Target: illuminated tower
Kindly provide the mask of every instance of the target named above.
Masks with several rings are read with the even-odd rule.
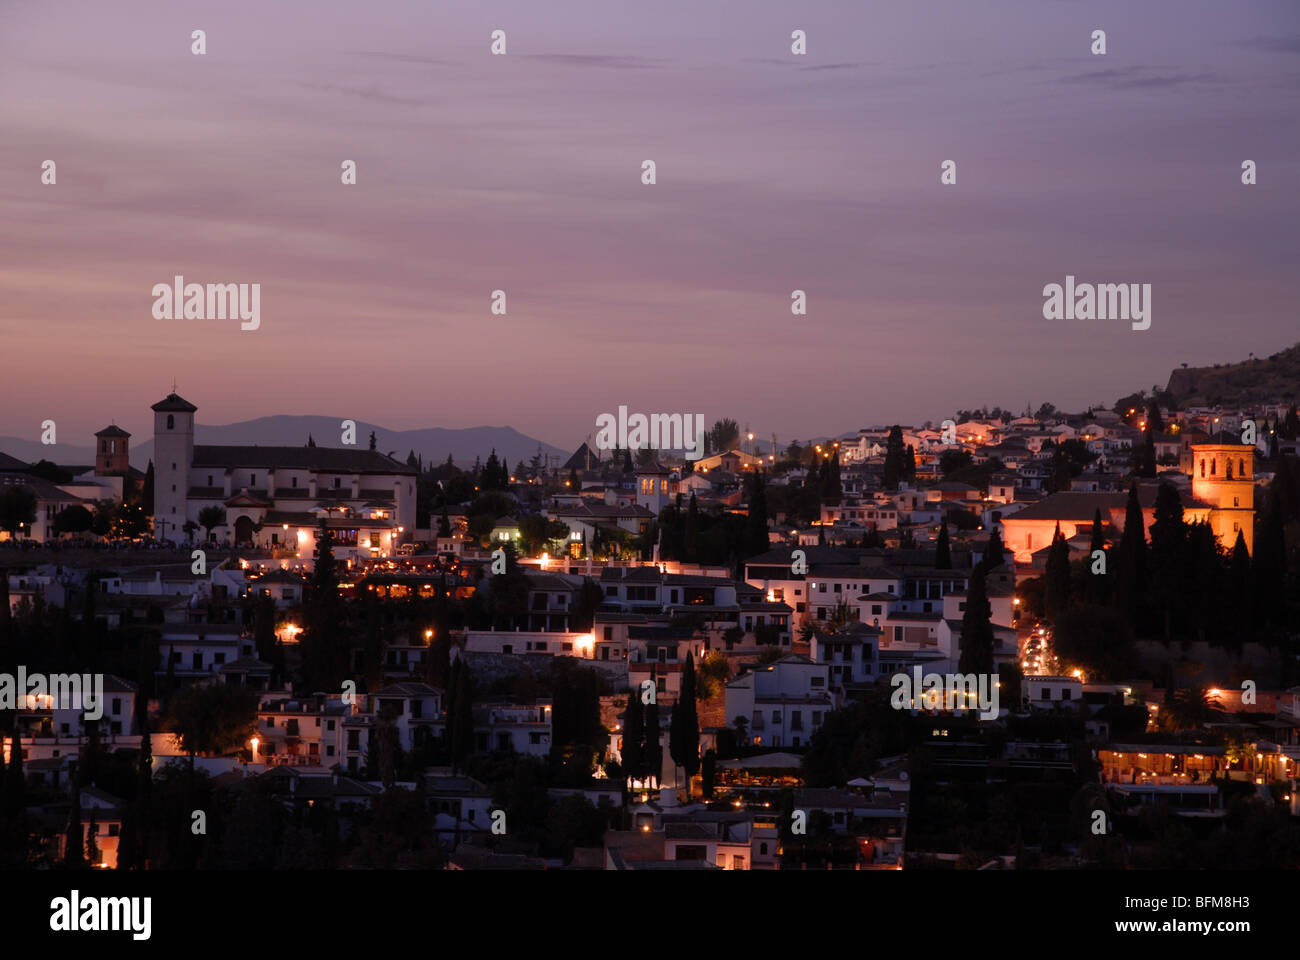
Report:
[[[1213,507],[1208,520],[1222,547],[1232,550],[1239,531],[1243,534],[1246,545],[1253,558],[1254,496],[1253,463],[1254,447],[1241,443],[1239,437],[1225,431],[1209,437],[1206,441],[1192,445],[1193,496]]]

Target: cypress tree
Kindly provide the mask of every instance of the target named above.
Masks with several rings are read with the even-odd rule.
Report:
[[[986,571],[984,565],[977,565],[972,573],[961,629],[959,667],[960,673],[993,673],[996,640],[991,623],[991,607],[987,598]]]
[[[646,769],[646,780],[653,779],[657,788],[662,771],[662,756],[663,750],[660,738],[660,719],[657,701],[645,705],[644,727],[645,731],[644,742],[644,758]],[[655,682],[655,668],[652,663],[651,680]]]
[[[1158,487],[1151,528],[1150,554],[1153,568],[1154,598],[1161,615],[1164,639],[1167,644],[1172,636],[1173,607],[1181,604],[1187,581],[1187,528],[1183,518],[1183,506],[1177,490],[1167,482]]]
[[[690,792],[690,780],[700,768],[698,715],[696,700],[696,680],[693,656],[689,653],[683,669],[680,698],[672,711],[669,735],[670,754],[677,766],[682,767],[685,773],[688,797]]]
[[[936,548],[935,568],[940,569],[952,569],[952,563],[947,521],[941,521],[941,525]]]
[[[1100,509],[1096,508],[1094,516],[1088,558],[1086,562],[1087,574],[1085,595],[1088,603],[1099,605],[1107,602],[1109,594],[1108,570],[1103,566],[1103,573],[1093,573],[1095,554],[1099,551],[1106,555],[1106,542]],[[1109,564],[1109,557],[1104,555],[1105,562]]]
[[[713,800],[716,763],[716,752],[711,748],[705,752],[702,762],[702,789],[703,797],[706,801]]]
[[[623,744],[620,753],[626,780],[644,780],[644,763],[643,740],[644,736],[643,715],[640,692],[635,686],[629,695],[624,717]]]
[[[80,786],[74,783],[71,790],[72,801],[65,836],[64,866],[73,869],[81,868],[85,863],[84,850],[85,840],[82,827],[80,797],[81,790]]]
[[[769,546],[768,522],[765,477],[762,471],[755,471],[750,480],[751,487],[746,525],[748,542],[747,547],[749,555],[765,552]]]
[[[13,821],[25,814],[25,776],[20,734],[15,717],[11,731],[9,763],[5,772],[3,812],[8,820]]]
[[[101,858],[97,842],[97,823],[96,810],[92,806],[87,826],[87,833],[85,843],[85,857],[87,865],[94,866],[99,863]]]
[[[1139,501],[1137,485],[1135,481],[1130,487],[1126,508],[1125,522],[1118,551],[1114,596],[1117,607],[1128,616],[1136,628],[1141,618],[1142,602],[1147,586],[1147,549],[1143,516]]]
[[[884,486],[886,490],[897,490],[904,473],[904,447],[901,426],[896,424],[891,429],[887,437],[883,477]]]
[[[1160,413],[1158,401],[1153,397],[1149,405],[1146,422],[1148,432],[1153,435],[1164,432],[1164,424]]]
[[[458,657],[456,662],[462,665],[456,679],[456,694],[455,703],[456,719],[451,750],[454,768],[460,768],[474,752],[474,737],[472,707],[472,679],[468,665],[461,663],[464,658]]]
[[[684,539],[685,559],[693,561],[698,559],[699,525],[699,514],[696,494],[692,492],[685,520]]]
[[[1069,548],[1057,522],[1048,553],[1044,578],[1044,606],[1047,618],[1056,623],[1067,611],[1069,604],[1070,575],[1069,562]]]
[[[999,526],[994,526],[990,535],[989,541],[983,556],[982,561],[988,571],[995,569],[1003,564],[1005,557],[1005,550]]]

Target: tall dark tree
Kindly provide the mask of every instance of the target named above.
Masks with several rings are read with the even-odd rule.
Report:
[[[952,569],[952,564],[951,552],[947,521],[941,521],[939,534],[936,547],[935,568],[940,569]]]
[[[903,477],[905,468],[904,459],[905,450],[901,426],[896,424],[890,430],[886,443],[886,450],[883,473],[883,482],[886,490],[897,490],[900,481]]]
[[[1230,609],[1234,611],[1234,645],[1237,649],[1254,636],[1254,614],[1255,608],[1251,570],[1251,558],[1245,541],[1244,530],[1238,530],[1237,537],[1232,550],[1229,569],[1229,584],[1228,589]]]
[[[688,796],[690,791],[690,781],[700,767],[699,743],[699,726],[696,699],[696,680],[693,655],[689,654],[683,669],[680,695],[677,703],[673,706],[669,734],[669,750],[675,764],[685,771]]]
[[[1161,483],[1157,492],[1150,532],[1150,557],[1152,568],[1153,601],[1161,620],[1164,640],[1167,644],[1172,637],[1173,620],[1175,608],[1182,607],[1186,599],[1188,566],[1187,561],[1187,526],[1184,521],[1184,509],[1178,492],[1171,484]]]
[[[750,488],[746,529],[746,549],[749,555],[755,555],[766,551],[769,547],[769,539],[766,488],[766,478],[763,472],[756,470],[749,478]]]
[[[1153,396],[1148,407],[1146,422],[1146,428],[1149,433],[1153,435],[1163,433],[1165,429],[1164,423],[1160,412],[1158,400]]]
[[[1137,626],[1142,618],[1143,603],[1148,585],[1147,576],[1147,548],[1143,516],[1139,500],[1137,483],[1133,483],[1130,487],[1126,508],[1125,521],[1116,559],[1116,574],[1114,586],[1114,604],[1122,611],[1128,615],[1131,623]]]
[[[142,488],[141,503],[146,515],[154,516],[155,478],[154,463],[151,458],[148,462]]]
[[[963,673],[993,673],[996,638],[991,621],[991,607],[987,597],[986,570],[982,565],[977,565],[972,574],[962,621],[960,645],[959,670]]]
[[[1273,625],[1281,623],[1286,594],[1287,555],[1280,476],[1276,476],[1271,484],[1265,509],[1256,519],[1255,553],[1253,560],[1253,590],[1261,620]]]
[[[1093,573],[1096,552],[1106,553],[1106,542],[1100,509],[1096,508],[1091,533],[1089,552],[1085,565],[1087,572],[1085,599],[1089,604],[1106,604],[1109,599],[1108,567],[1103,566],[1100,573]],[[1105,564],[1109,564],[1109,557],[1104,557]]]
[[[999,526],[993,526],[988,543],[982,561],[987,570],[992,570],[1002,565],[1005,557],[1005,550]]]
[[[1069,547],[1057,522],[1053,537],[1048,553],[1044,578],[1044,610],[1049,620],[1057,623],[1069,607],[1070,584]]]
[[[916,477],[916,460],[914,447],[910,444],[906,446],[903,458],[902,480],[911,483],[915,481]]]
[[[644,730],[644,720],[640,690],[634,687],[629,694],[624,716],[622,744],[620,754],[623,769],[628,779],[640,781],[645,779]]]
[[[447,503],[444,498],[441,515],[437,532],[438,538],[448,538],[452,535]]]
[[[472,707],[472,678],[468,666],[462,662],[464,658],[458,657],[456,662],[462,665],[456,679],[456,695],[455,702],[456,720],[454,733],[450,748],[454,768],[463,766],[474,750],[474,737]]]
[[[1137,476],[1144,478],[1155,478],[1157,470],[1157,465],[1154,444],[1154,434],[1148,429],[1144,434],[1143,446],[1139,458],[1137,470]]]
[[[100,863],[101,857],[97,841],[97,824],[96,809],[91,806],[89,819],[87,823],[85,846],[85,862],[92,867]]]
[[[822,501],[828,504],[838,504],[843,498],[839,453],[838,447],[833,447],[831,456],[827,459],[826,464],[825,478],[822,485]],[[900,459],[900,474],[905,471],[906,464],[905,459]]]
[[[71,869],[79,869],[85,865],[85,839],[81,816],[81,785],[73,784],[71,791],[71,800],[69,817],[65,833],[65,845],[63,865]]]
[[[20,733],[15,719],[10,736],[10,753],[9,762],[5,771],[3,802],[2,806],[5,819],[13,822],[23,815],[26,806],[24,761]]]
[[[695,493],[692,491],[687,511],[684,526],[684,547],[685,559],[689,561],[698,560],[700,523],[698,504]]]
[[[652,779],[657,787],[662,771],[662,752],[660,716],[657,701],[645,705],[644,716],[644,759],[647,779]],[[655,681],[655,668],[652,663],[650,680]]]

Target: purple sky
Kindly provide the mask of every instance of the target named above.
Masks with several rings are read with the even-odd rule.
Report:
[[[62,441],[83,444],[111,418],[135,433],[151,433],[149,407],[176,381],[207,424],[277,413],[319,413],[404,427],[506,424],[566,448],[580,443],[601,411],[701,412],[793,439],[891,421],[917,422],[977,404],[1082,406],[1165,381],[1171,368],[1269,354],[1300,339],[1300,3],[1205,0],[1146,2],[762,2],[758,0],[359,2],[0,1],[0,434],[37,438],[41,419],[57,419]],[[1123,321],[1044,321],[1041,289],[1073,272],[1081,281],[1152,283],[1153,327],[1136,333]],[[241,332],[237,321],[155,321],[150,288],[180,272],[188,281],[261,283],[261,330]],[[509,316],[488,314],[492,289],[508,291]],[[792,289],[808,291],[809,316],[790,316]],[[941,160],[957,160],[958,186],[939,186]],[[490,31],[507,30],[508,55],[489,56]],[[1241,160],[1259,163],[1259,185],[1240,186]],[[1107,30],[1108,55],[1089,55],[1089,33]],[[808,31],[808,56],[790,55],[792,29]],[[358,185],[339,184],[342,160],[358,162]],[[641,160],[657,161],[658,185],[640,184]],[[207,31],[207,56],[190,54],[191,30]],[[57,161],[58,186],[40,185],[44,159]]]

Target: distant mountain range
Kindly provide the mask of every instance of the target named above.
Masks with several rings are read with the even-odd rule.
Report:
[[[1239,363],[1214,365],[1209,367],[1186,367],[1173,370],[1166,388],[1179,405],[1219,405],[1234,406],[1265,402],[1296,402],[1300,397],[1300,343],[1266,358],[1251,358]]]
[[[412,450],[426,462],[443,463],[450,453],[458,467],[470,468],[478,456],[485,461],[493,449],[514,468],[536,455],[540,444],[543,455],[559,455],[561,464],[571,453],[527,436],[509,427],[433,428],[394,431],[377,424],[357,420],[356,447],[368,449],[370,432],[375,432],[377,451],[392,454],[403,463]],[[310,435],[318,446],[342,448],[341,417],[274,415],[226,425],[195,424],[196,444],[225,445],[305,446]],[[94,447],[60,443],[56,446],[44,446],[38,441],[0,436],[0,452],[30,463],[43,458],[62,464],[94,464]],[[153,453],[153,437],[137,435],[131,439],[131,465],[144,470]]]

